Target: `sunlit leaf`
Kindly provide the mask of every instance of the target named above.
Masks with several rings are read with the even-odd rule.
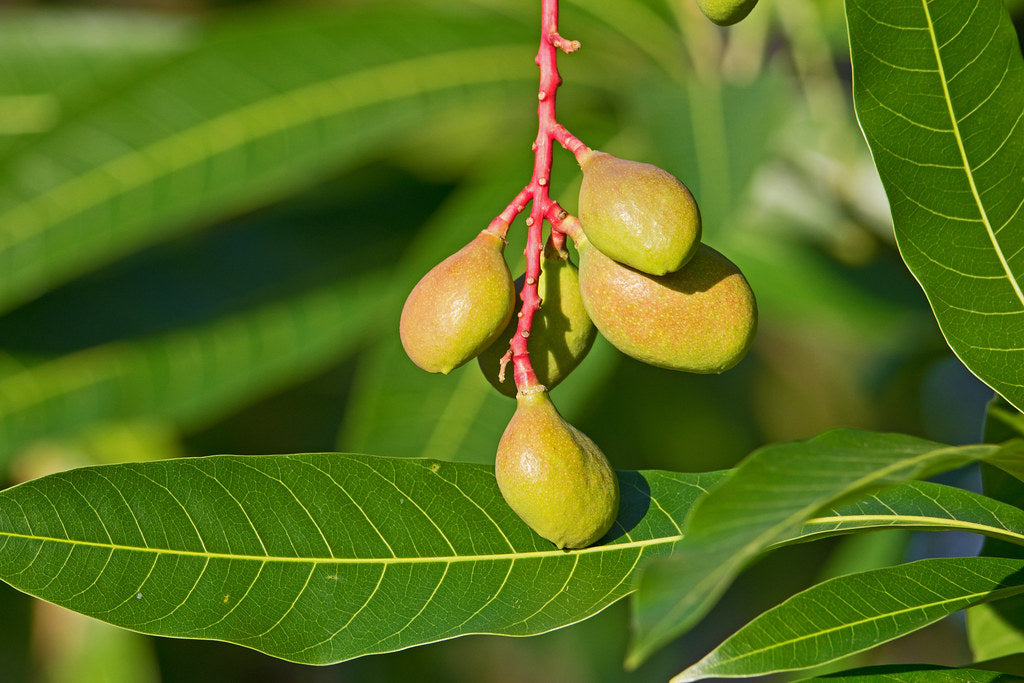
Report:
[[[1024,594],[1024,560],[974,557],[932,559],[835,578],[809,588],[759,616],[735,633],[701,660],[672,679],[672,683],[684,683],[708,677],[744,677],[807,668],[832,661],[908,634],[955,612],[983,601]]]
[[[968,368],[1019,408],[1024,407],[1024,184],[1024,66],[1016,33],[1001,0],[847,0],[846,6],[854,77],[854,94],[857,113],[887,193],[901,255],[923,287],[947,342]]]
[[[962,489],[929,482],[908,482],[876,493],[856,502],[835,508],[808,520],[800,529],[800,538],[807,540],[837,532],[847,533],[858,528],[901,528],[959,530],[976,533],[1024,547],[1024,509]]]
[[[194,42],[194,22],[185,18],[128,12],[56,9],[27,12],[9,8],[0,8],[0,97],[0,153],[24,136],[49,130],[93,92],[109,88],[133,74],[192,46]]]
[[[53,475],[0,492],[0,578],[26,592],[111,623],[147,633],[231,641],[294,661],[325,663],[471,633],[535,634],[584,619],[632,591],[634,574],[643,560],[665,555],[680,542],[682,521],[696,501],[729,476],[727,472],[688,474],[653,471],[619,473],[624,499],[618,524],[605,544],[577,552],[558,551],[527,529],[500,498],[490,465],[337,454],[284,456],[220,456],[84,468]],[[827,513],[778,542],[789,543],[852,530],[909,526],[939,530],[959,528],[1006,538],[1024,537],[1020,518],[947,486],[914,484],[897,486],[887,494]],[[964,511],[927,519],[921,516],[936,505],[963,502]],[[954,449],[962,461],[971,449]],[[874,514],[884,506],[892,516]]]
[[[976,669],[962,669],[925,665],[890,665],[869,667],[814,678],[802,679],[798,683],[810,683],[811,681],[823,683],[1010,683],[1016,678],[996,671],[988,671]]]
[[[973,607],[967,611],[967,637],[974,661],[979,662],[1024,653],[1024,596],[1017,596]],[[989,403],[986,415],[985,441],[998,442],[1024,434],[1024,423],[1019,412],[998,396]],[[982,487],[987,496],[1019,507],[1024,506],[1024,482],[996,468],[982,466]],[[1024,548],[987,537],[980,553],[986,555],[1024,559]]]
[[[222,456],[83,468],[34,480],[0,493],[0,578],[21,590],[104,621],[146,633],[230,641],[290,660],[322,664],[470,633],[535,634],[584,619],[629,593],[632,573],[643,559],[666,553],[678,536],[678,521],[716,475],[621,472],[623,501],[618,520],[606,543],[577,552],[562,552],[531,532],[501,499],[490,467],[473,464],[333,454],[280,456]]]
[[[98,265],[202,220],[222,217],[227,211],[267,201],[355,160],[374,146],[388,145],[403,132],[415,131],[429,115],[504,92],[510,81],[534,79],[533,46],[521,24],[479,12],[464,16],[447,15],[405,3],[389,6],[253,14],[244,21],[223,25],[193,50],[67,118],[0,164],[0,308],[8,307]]]
[[[701,501],[687,521],[685,537],[671,558],[651,563],[644,571],[634,603],[634,639],[627,663],[635,666],[656,648],[693,625],[713,604],[742,568],[765,548],[791,535],[796,527],[826,508],[870,489],[921,478],[1001,453],[999,447],[989,445],[949,447],[904,435],[835,430],[809,440],[765,447],[750,455],[713,493]]]

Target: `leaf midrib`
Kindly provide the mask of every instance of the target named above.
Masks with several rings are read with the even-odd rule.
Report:
[[[774,643],[750,652],[724,659],[717,659],[711,662],[711,666],[692,669],[694,673],[703,674],[736,662],[763,655],[768,652],[790,645],[819,638],[838,631],[852,629],[865,624],[876,622],[880,620],[920,611],[933,607],[959,602],[970,601],[988,596],[1001,598],[1010,597],[1024,592],[1024,584],[1009,588],[971,593],[927,603],[923,603],[910,607],[881,613],[858,620],[819,630],[805,635]],[[679,683],[698,679],[691,678],[675,678],[669,683]],[[877,644],[873,643],[864,648],[843,654],[852,654]],[[805,667],[791,667],[797,669]]]
[[[215,559],[295,563],[372,564],[402,564],[489,561],[559,557],[568,555],[625,550],[676,543],[684,537],[680,534],[639,541],[631,541],[612,545],[596,546],[574,551],[557,550],[445,556],[348,558],[328,557],[297,557],[266,555],[245,555],[138,546],[8,532],[0,532],[0,537],[124,551],[186,556]],[[902,528],[916,525],[922,528],[937,527],[967,531],[990,537],[997,537],[1024,546],[1024,535],[1005,528],[941,517],[902,515],[840,515],[810,518],[805,522],[805,526],[886,522],[888,526]],[[820,534],[802,533],[782,543]],[[845,531],[841,526],[833,531]]]
[[[996,537],[1020,545],[1024,545],[1024,534],[1018,533],[1004,527],[998,527],[972,522],[968,522],[954,518],[935,517],[920,515],[899,515],[868,514],[864,515],[840,515],[815,518],[805,521],[805,525],[857,524],[879,522],[889,522],[888,526],[899,528],[914,527],[915,523],[921,528],[940,526],[946,529],[972,532],[989,537]],[[801,539],[806,534],[801,533]]]
[[[329,556],[309,557],[298,557],[226,553],[138,546],[8,532],[0,532],[0,537],[84,547],[100,548],[108,550],[238,561],[251,561],[283,563],[346,564],[416,564],[537,559],[637,549],[674,543],[681,539],[679,535],[644,540],[597,546],[571,551],[559,550],[498,553],[490,554],[408,557],[389,557],[349,558]]]
[[[977,187],[971,166],[967,156],[959,126],[953,107],[952,100],[948,87],[944,66],[933,23],[928,6],[928,0],[921,0],[926,19],[926,24],[935,57],[939,78],[943,91],[943,97],[951,123],[953,135],[956,141],[970,189],[987,234],[1003,269],[1023,309],[1024,309],[1024,294],[1011,269],[998,241]]]
[[[722,567],[727,567],[730,571],[771,544],[773,538],[777,538],[788,528],[824,506],[850,492],[866,488],[883,480],[890,475],[903,469],[912,468],[937,457],[945,451],[956,451],[960,447],[950,447],[926,451],[913,457],[903,459],[871,472],[848,484],[840,491],[824,500],[817,500],[794,511],[778,523],[767,528],[739,548]],[[692,601],[687,598],[680,600],[660,619],[648,629],[652,633],[663,625],[678,622],[677,613],[686,614]],[[729,574],[721,570],[707,575],[704,579],[700,580],[690,594],[696,592],[703,596],[712,592],[715,586],[720,585]]]

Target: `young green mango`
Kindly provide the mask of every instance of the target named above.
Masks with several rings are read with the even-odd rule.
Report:
[[[680,269],[694,254],[701,237],[701,219],[698,206],[688,188],[670,173],[654,165],[621,159],[606,153],[593,151],[581,161],[583,178],[579,196],[579,216],[585,236],[597,248],[614,260],[653,275],[660,275]]]
[[[726,26],[734,24],[745,18],[756,4],[757,0],[697,0],[698,5],[703,13],[713,22],[722,26]]]
[[[560,548],[581,548],[591,545],[607,533],[618,514],[619,500],[618,479],[608,460],[592,440],[564,420],[554,407],[546,390],[517,396],[517,408],[499,442],[495,464],[497,483],[506,502],[533,530]]]
[[[551,391],[577,366],[590,350],[598,332],[587,314],[580,296],[578,271],[565,252],[560,253],[549,246],[545,249],[538,289],[542,302],[540,310],[534,315],[529,342],[531,364],[541,384]],[[507,396],[515,399],[517,391],[509,365],[503,382],[499,380],[500,360],[509,348],[509,341],[517,331],[518,317],[514,314],[506,327],[493,343],[478,356],[477,360],[483,374],[494,387]],[[520,295],[526,276],[522,276],[515,281],[517,295],[515,313],[519,312],[522,306]]]
[[[613,261],[586,240],[579,241],[581,296],[588,312],[600,332],[620,351],[651,365],[695,373],[719,373],[732,367],[742,359],[751,345],[756,330],[757,310],[754,295],[739,269],[720,253],[703,244],[683,269],[660,277],[651,276]]]
[[[504,240],[485,230],[464,247],[430,270],[416,285],[407,298],[400,318],[400,336],[404,349],[412,361],[424,370],[446,374],[473,358],[494,341],[511,317],[514,306],[514,286],[511,274],[503,256]]]

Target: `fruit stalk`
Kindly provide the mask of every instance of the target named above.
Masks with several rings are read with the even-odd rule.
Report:
[[[536,61],[540,70],[540,81],[538,93],[538,133],[533,146],[535,157],[533,176],[526,189],[532,197],[531,213],[527,221],[528,233],[525,254],[527,263],[524,284],[521,295],[523,303],[516,331],[510,343],[510,352],[516,386],[519,391],[526,393],[537,390],[540,385],[529,358],[528,342],[534,315],[541,305],[537,287],[541,271],[541,257],[543,249],[543,223],[553,202],[550,198],[549,189],[553,144],[556,140],[578,157],[587,150],[587,146],[556,122],[556,96],[561,80],[557,67],[557,53],[559,48],[568,53],[579,49],[579,42],[563,39],[558,32],[558,0],[542,0],[541,39]],[[553,228],[553,240],[564,242],[564,235],[555,236],[557,229]]]

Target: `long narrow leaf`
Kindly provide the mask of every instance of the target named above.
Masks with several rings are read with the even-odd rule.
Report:
[[[960,530],[975,533],[1024,547],[1024,511],[1015,506],[959,488],[928,482],[909,482],[879,492],[854,503],[839,507],[808,521],[800,530],[801,540],[808,540],[837,532],[848,533],[858,528],[898,528]]]
[[[396,301],[394,287],[381,276],[370,276],[308,293],[298,297],[216,321],[200,328],[182,330],[145,340],[117,342],[64,356],[0,379],[0,464],[31,440],[68,435],[94,423],[125,420],[139,417],[168,419],[185,428],[194,427],[307,375],[357,349],[368,333],[376,329],[381,312]]]
[[[564,553],[531,532],[501,499],[490,467],[472,464],[333,454],[281,456],[222,456],[86,468],[41,478],[0,493],[0,578],[21,590],[113,624],[148,633],[230,641],[293,661],[323,664],[470,633],[535,634],[584,619],[629,593],[631,576],[641,560],[667,552],[678,535],[677,521],[717,476],[648,472],[619,474],[624,504],[607,543],[581,551]]]
[[[654,650],[694,624],[707,611],[746,564],[766,548],[790,536],[798,526],[822,510],[870,489],[921,478],[1000,453],[999,447],[984,445],[953,448],[903,435],[869,433],[837,429],[809,440],[767,447],[753,453],[729,477],[694,509],[685,526],[685,537],[671,558],[651,563],[643,572],[634,604],[635,633],[627,663],[635,666]]]
[[[0,493],[0,578],[21,590],[109,622],[147,633],[226,640],[300,662],[325,663],[471,633],[531,634],[583,620],[631,591],[640,562],[668,554],[680,541],[682,521],[694,503],[727,477],[728,473],[685,474],[650,471],[620,473],[623,501],[618,523],[606,543],[578,552],[559,552],[524,526],[499,497],[489,465],[332,454],[287,456],[221,456],[85,468],[36,480]],[[898,524],[901,504],[910,512],[925,494],[910,492],[893,498],[895,519],[858,520],[851,510],[839,524],[827,522],[830,532]],[[935,519],[933,529],[958,528],[962,521]],[[976,525],[978,532],[1009,533],[1005,527]],[[1001,519],[1016,534],[1024,530],[1006,518]],[[809,538],[823,533],[812,527]]]
[[[400,135],[416,128],[429,115],[495,96],[494,86],[522,79],[534,80],[533,47],[521,24],[479,13],[467,16],[441,15],[407,3],[390,6],[267,14],[211,34],[202,45],[64,122],[0,164],[0,309],[14,305],[88,269],[202,220],[276,196]]]
[[[797,683],[811,683],[811,681],[822,683],[1010,683],[1016,679],[1009,675],[998,672],[967,668],[963,669],[926,665],[893,665],[869,667],[813,678],[803,679]]]
[[[1024,184],[1024,65],[1018,40],[1004,4],[999,0],[847,0],[846,7],[853,68],[855,107],[889,198],[898,246],[905,261],[923,287],[947,342],[968,368],[1019,408],[1024,408]]]
[[[838,577],[807,589],[759,616],[735,633],[701,660],[672,679],[672,683],[684,683],[708,677],[744,677],[806,668],[830,662],[910,633],[964,608],[987,601],[1024,594],[1024,561],[1001,558],[972,557],[923,560],[903,565]]]

